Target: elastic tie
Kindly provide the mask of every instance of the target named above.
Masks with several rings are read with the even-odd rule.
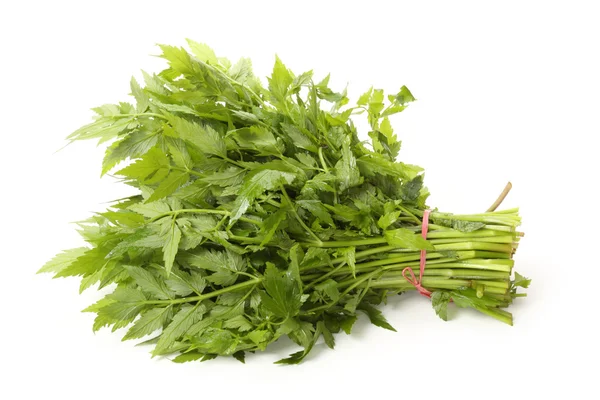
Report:
[[[413,271],[412,267],[406,267],[402,272],[402,276],[412,285],[413,285],[420,294],[427,297],[431,297],[432,292],[429,291],[422,286],[422,280],[424,272],[426,261],[426,250],[421,250],[420,255],[420,270],[419,279],[417,280]],[[429,215],[432,210],[426,209],[423,214],[422,227],[422,236],[425,240],[427,237],[429,221]]]

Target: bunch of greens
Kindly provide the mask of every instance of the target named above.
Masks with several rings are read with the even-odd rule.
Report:
[[[102,167],[103,175],[127,159],[132,161],[114,173],[140,193],[114,202],[108,210],[78,224],[88,246],[62,252],[39,271],[55,273],[55,277],[81,276],[81,292],[97,283],[99,288],[114,287],[114,291],[85,310],[97,314],[93,329],[129,327],[123,340],[152,336],[153,355],[179,354],[173,360],[180,362],[231,355],[244,362],[244,352],[262,350],[285,334],[304,349],[278,362],[288,364],[301,362],[321,336],[329,347],[334,348],[334,332],[350,332],[360,310],[373,324],[394,331],[376,307],[390,296],[415,289],[401,274],[408,265],[418,270],[421,249],[426,249],[427,265],[422,283],[431,292],[434,311],[445,321],[450,300],[458,307],[470,307],[511,325],[513,316],[504,309],[530,281],[517,274],[511,281],[514,253],[521,234],[515,230],[521,221],[516,209],[460,216],[433,210],[427,240],[420,235],[427,196],[421,168],[396,161],[400,146],[388,117],[404,110],[415,98],[405,86],[396,94],[385,96],[382,90],[370,89],[351,107],[346,92],[336,92],[328,87],[329,76],[315,84],[312,71],[295,75],[277,58],[266,88],[253,74],[248,58],[232,64],[206,46],[189,40],[191,51],[166,45],[160,47],[169,67],[157,75],[144,74],[145,87],[132,78],[131,91],[136,103],[107,104],[94,109],[97,119],[68,136],[70,141],[92,139],[109,143]],[[360,114],[366,116],[370,127],[368,143],[360,140],[351,117]]]

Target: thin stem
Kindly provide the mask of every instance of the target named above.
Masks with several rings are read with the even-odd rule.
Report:
[[[312,242],[304,242],[303,244],[309,247],[333,248],[338,247],[342,247],[361,246],[379,244],[387,243],[386,238],[369,238],[371,239],[366,239],[343,241],[324,241],[326,242],[319,241],[318,243]]]
[[[253,279],[221,289],[208,293],[201,295],[182,298],[170,300],[149,300],[141,302],[143,304],[179,304],[193,302],[197,302],[214,297],[218,296],[222,294],[239,290],[245,288],[249,286],[256,285],[262,281],[262,278],[253,277]]]
[[[230,216],[230,212],[225,210],[211,209],[182,209],[168,212],[151,218],[148,222],[150,223],[167,216],[172,215],[176,216],[182,213],[212,214]],[[245,217],[241,216],[238,220],[261,226],[263,222]]]
[[[137,114],[120,114],[112,116],[110,117],[112,118],[131,117],[141,117],[143,116],[160,118],[161,119],[168,120],[168,118],[163,115],[155,113],[141,113]]]
[[[506,197],[512,188],[512,185],[509,181],[499,196],[496,200],[486,211],[487,212],[492,212],[496,210],[500,205]]]

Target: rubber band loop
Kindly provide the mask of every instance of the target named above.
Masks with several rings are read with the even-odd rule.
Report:
[[[411,285],[413,285],[420,294],[427,297],[431,297],[432,292],[426,289],[422,285],[422,280],[425,268],[426,262],[426,250],[421,250],[420,255],[420,268],[419,279],[416,278],[413,269],[410,267],[403,268],[402,275]],[[429,217],[431,210],[425,210],[423,214],[422,227],[422,236],[425,240],[427,237],[429,222]]]

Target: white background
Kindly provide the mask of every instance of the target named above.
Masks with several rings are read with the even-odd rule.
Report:
[[[1,204],[2,262],[0,300],[1,308],[0,395],[3,399],[201,398],[369,398],[374,395],[395,398],[538,398],[550,394],[591,397],[597,373],[597,286],[599,277],[597,211],[599,109],[600,105],[599,12],[592,1],[413,2],[259,1],[102,1],[4,1],[0,7]],[[319,77],[331,71],[333,85],[340,89],[348,82],[354,98],[372,84],[392,92],[405,83],[419,100],[393,121],[403,142],[402,160],[423,165],[431,193],[430,204],[451,212],[478,212],[488,207],[508,179],[515,185],[504,206],[521,206],[526,235],[517,254],[517,271],[534,279],[527,298],[514,303],[515,327],[463,310],[453,310],[453,320],[445,323],[435,316],[427,300],[411,294],[394,299],[383,311],[398,332],[385,331],[361,320],[351,336],[338,335],[335,352],[319,344],[302,366],[277,366],[270,363],[296,350],[287,340],[276,344],[267,352],[248,357],[245,366],[232,359],[177,365],[165,359],[151,359],[147,349],[119,341],[123,333],[91,332],[93,315],[79,312],[99,296],[92,290],[78,296],[78,281],[34,274],[38,268],[60,250],[82,245],[72,223],[106,207],[103,202],[129,194],[127,188],[99,175],[103,150],[92,143],[77,143],[54,155],[68,133],[91,120],[90,107],[126,99],[131,75],[139,75],[140,68],[157,73],[165,64],[157,55],[156,43],[183,45],[186,37],[210,44],[220,56],[252,58],[258,76],[268,76],[276,53],[297,73],[313,68]]]

